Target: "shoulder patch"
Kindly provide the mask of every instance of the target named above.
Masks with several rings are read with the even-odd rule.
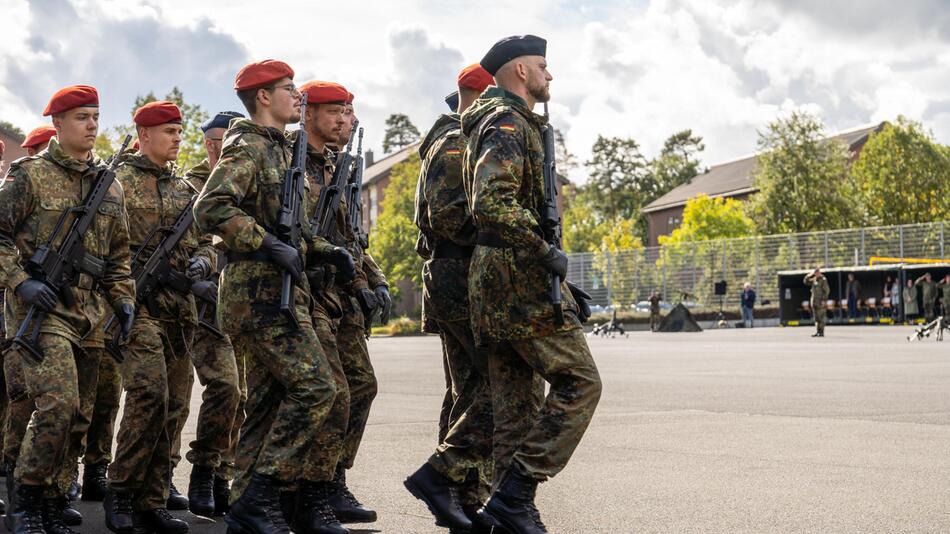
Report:
[[[502,123],[498,125],[498,128],[504,131],[512,132],[516,131],[516,126],[512,123]]]

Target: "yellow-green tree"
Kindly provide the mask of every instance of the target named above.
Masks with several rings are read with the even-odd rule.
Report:
[[[723,198],[711,198],[704,194],[688,200],[683,213],[682,224],[668,236],[659,236],[660,245],[670,245],[679,243],[751,236],[755,233],[755,223],[745,214],[743,203],[735,199]]]
[[[370,239],[370,252],[388,278],[393,282],[410,279],[417,287],[421,287],[421,272],[423,261],[415,251],[415,245],[418,234],[418,229],[413,222],[414,210],[414,196],[421,165],[420,158],[414,150],[407,160],[394,166],[390,175],[390,181],[381,205],[382,209]],[[398,298],[400,291],[397,284],[393,284],[391,288],[394,298]]]
[[[628,306],[637,300],[639,289],[639,273],[643,265],[643,257],[640,252],[643,247],[636,221],[631,219],[619,219],[605,226],[607,230],[601,241],[600,247],[594,258],[593,266],[599,273],[603,284],[610,289],[610,305],[621,307]]]

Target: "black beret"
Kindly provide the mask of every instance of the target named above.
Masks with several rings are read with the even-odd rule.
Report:
[[[455,91],[445,97],[445,101],[449,108],[453,112],[457,112],[459,105],[459,95],[458,91]]]
[[[520,36],[511,36],[496,42],[479,63],[493,77],[503,65],[518,57],[531,55],[546,56],[546,40],[535,35],[524,35]]]
[[[223,128],[227,129],[231,120],[235,118],[245,118],[245,116],[239,112],[227,111],[218,113],[218,114],[202,123],[200,127],[202,131],[206,133],[209,130],[215,128]]]

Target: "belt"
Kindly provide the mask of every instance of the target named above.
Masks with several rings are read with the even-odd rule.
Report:
[[[512,246],[506,242],[499,236],[497,234],[485,232],[478,232],[476,241],[479,246],[498,248],[512,248]]]
[[[436,243],[431,255],[432,259],[470,259],[474,249],[474,246],[463,246],[447,241]]]
[[[272,262],[270,255],[266,252],[259,250],[251,252],[242,252],[230,251],[226,252],[227,263],[231,263],[243,261],[249,261]]]

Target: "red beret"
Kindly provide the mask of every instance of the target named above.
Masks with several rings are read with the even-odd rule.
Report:
[[[20,146],[24,148],[28,148],[37,146],[50,140],[54,136],[56,135],[56,131],[54,127],[50,125],[44,125],[36,128],[29,132]]]
[[[174,103],[167,101],[153,101],[142,106],[134,113],[133,120],[138,126],[147,127],[170,123],[181,123],[182,119],[180,109]]]
[[[315,81],[309,81],[300,88],[301,93],[307,94],[307,104],[314,104],[338,103],[345,104],[351,94],[341,85],[333,82]]]
[[[43,116],[49,116],[64,112],[81,106],[94,107],[98,107],[99,103],[97,90],[94,87],[86,85],[75,85],[60,89],[52,96],[43,113]]]
[[[294,78],[294,72],[289,65],[281,61],[268,59],[246,65],[236,74],[234,89],[240,91],[262,87],[284,78]]]
[[[462,69],[458,76],[458,87],[461,89],[467,89],[482,92],[489,86],[494,84],[494,79],[480,64],[476,63]]]
[[[347,96],[346,104],[351,105],[355,99],[355,95],[353,93],[349,93],[348,91],[348,98]]]

